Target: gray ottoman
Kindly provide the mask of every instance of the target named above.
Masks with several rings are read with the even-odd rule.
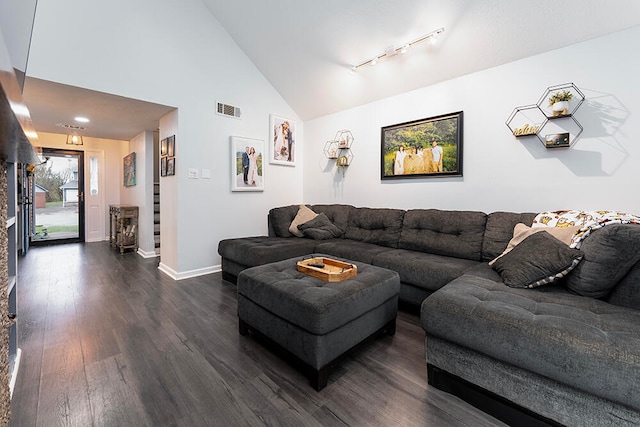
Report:
[[[380,332],[395,333],[395,323],[400,280],[396,272],[362,263],[352,262],[359,269],[356,277],[341,282],[329,283],[297,271],[295,264],[303,258],[298,257],[243,270],[239,275],[237,283],[239,327],[240,334],[245,335],[251,329],[264,335],[294,355],[312,368],[313,372],[311,383],[316,390],[320,390],[327,385],[328,372],[333,361],[355,346],[374,334]]]

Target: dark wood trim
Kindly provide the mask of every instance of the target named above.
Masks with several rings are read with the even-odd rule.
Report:
[[[237,276],[234,275],[230,273],[223,271],[222,272],[222,278],[223,280],[233,284],[236,285],[237,283]]]
[[[431,364],[427,364],[428,384],[448,393],[452,394],[488,414],[512,426],[525,427],[538,427],[561,426],[563,425],[535,413],[498,395],[439,368]]]

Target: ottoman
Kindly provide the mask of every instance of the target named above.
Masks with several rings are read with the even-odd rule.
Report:
[[[237,282],[239,329],[240,335],[246,335],[249,330],[257,331],[279,345],[302,361],[312,369],[311,384],[318,391],[326,386],[331,364],[342,355],[369,337],[380,332],[395,333],[395,323],[400,282],[397,272],[366,264],[339,259],[357,265],[358,276],[340,282],[330,283],[297,271],[296,264],[303,257],[297,257],[286,260],[250,268],[239,273]]]

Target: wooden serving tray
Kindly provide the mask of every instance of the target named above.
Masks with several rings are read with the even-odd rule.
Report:
[[[315,257],[297,262],[297,270],[303,273],[320,279],[327,282],[339,282],[357,276],[357,265],[348,263],[324,257]],[[313,267],[308,264],[317,264],[324,264],[324,268]]]

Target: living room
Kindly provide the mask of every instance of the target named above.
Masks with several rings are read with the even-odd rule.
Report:
[[[637,115],[639,91],[635,82],[640,63],[630,52],[640,39],[638,7],[632,2],[612,6],[596,0],[588,7],[577,1],[561,7],[552,1],[536,5],[538,21],[568,21],[570,35],[581,31],[581,39],[564,38],[564,45],[542,44],[536,52],[501,63],[484,63],[483,52],[492,50],[492,40],[509,38],[525,24],[527,13],[517,14],[517,7],[495,2],[488,7],[456,1],[453,13],[433,13],[419,25],[413,22],[436,10],[408,1],[403,17],[412,20],[413,34],[378,30],[369,37],[384,41],[372,47],[374,52],[444,26],[442,45],[409,54],[424,55],[420,67],[438,73],[440,59],[450,70],[457,54],[476,65],[473,71],[438,77],[435,82],[400,91],[401,65],[411,66],[411,56],[394,58],[350,75],[348,64],[336,64],[351,88],[321,80],[313,87],[279,89],[268,70],[261,71],[260,53],[245,50],[227,28],[234,20],[216,18],[217,4],[194,0],[186,2],[111,2],[86,8],[71,0],[62,4],[38,3],[26,76],[168,106],[176,109],[158,120],[158,139],[176,135],[176,175],[160,178],[161,222],[161,270],[179,286],[190,278],[218,273],[221,268],[217,245],[222,239],[266,234],[266,214],[273,207],[304,203],[337,203],[373,207],[529,212],[563,209],[614,209],[640,214],[640,202],[627,194],[637,178],[638,143],[634,131],[640,124]],[[461,175],[398,180],[381,180],[380,134],[383,127],[460,111],[464,111],[463,156]],[[548,87],[572,82],[586,97],[574,116],[585,128],[570,148],[548,149],[535,138],[516,138],[505,124],[515,107],[537,103]],[[295,167],[264,163],[264,191],[233,192],[230,181],[230,137],[237,136],[268,142],[271,115],[286,117],[296,123],[296,156]],[[84,137],[87,148],[107,153],[110,189],[108,202],[145,205],[150,193],[136,194],[121,185],[122,158],[131,152],[150,154],[154,150],[152,134],[147,130],[130,141],[116,141],[117,147],[91,136]],[[323,155],[324,146],[341,129],[348,129],[354,137],[352,162],[343,171]],[[500,25],[483,27],[488,34],[465,32],[471,51],[449,51],[461,26],[491,12]],[[241,107],[241,120],[218,115],[215,111],[217,100]],[[153,156],[139,156],[144,162],[138,170],[140,180],[149,179],[154,166]],[[372,53],[355,45],[349,61],[363,61]],[[332,107],[313,106],[315,96],[333,99]],[[549,30],[541,29],[517,37],[534,40]],[[616,29],[599,33],[599,27],[617,20]],[[60,46],[64,46],[69,60],[60,60]],[[349,6],[348,16],[356,16],[359,6]],[[390,7],[365,2],[360,8]],[[37,144],[46,145],[46,138],[61,138],[44,134]],[[348,98],[352,93],[362,101],[353,105]],[[386,95],[380,95],[378,87],[390,87]],[[196,179],[188,175],[193,168],[200,173]],[[204,178],[202,170],[211,170],[211,178]],[[278,45],[268,55],[278,55]],[[60,140],[49,146],[64,145]]]

